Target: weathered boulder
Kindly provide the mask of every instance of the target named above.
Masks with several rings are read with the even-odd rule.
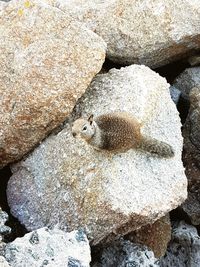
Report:
[[[182,97],[188,100],[189,100],[189,94],[191,90],[195,87],[200,87],[200,67],[194,67],[192,68],[188,68],[177,77],[174,83],[174,86],[181,91],[182,95]]]
[[[75,231],[68,233],[66,233],[56,228],[51,230],[47,228],[41,228],[36,231],[26,234],[24,237],[15,239],[13,242],[7,244],[5,250],[5,257],[11,267],[32,267],[47,266],[51,267],[60,266],[58,267],[74,266],[89,267],[90,260],[91,260],[89,243],[86,236],[80,231]]]
[[[183,159],[186,170],[186,175],[188,179],[188,197],[182,206],[184,210],[189,216],[193,224],[198,225],[200,224],[200,133],[200,87],[193,88],[190,93],[190,110],[185,124],[183,128],[184,144],[184,148]]]
[[[102,254],[100,258],[100,262],[96,262],[91,266],[94,267],[127,267],[131,266],[144,267],[159,267],[159,263],[158,261],[154,256],[153,252],[148,249],[147,247],[130,242],[130,241],[125,240],[121,239],[115,242],[106,248],[103,249]]]
[[[173,226],[172,237],[172,239],[169,244],[166,255],[161,259],[160,266],[161,267],[171,266],[176,267],[199,267],[200,265],[200,238],[197,232],[197,230],[194,226],[186,224],[184,221],[180,221],[182,222],[177,223]]]
[[[136,63],[148,65],[154,68],[163,65],[187,55],[192,51],[200,48],[200,36],[199,32],[200,24],[200,0],[191,1],[185,0],[136,0],[138,1],[127,0],[123,1],[119,0],[104,1],[94,0],[74,0],[70,1],[56,0],[45,0],[47,1],[83,23],[102,37],[106,42],[108,47],[107,54],[108,58],[115,62],[123,64],[129,64]]]
[[[73,138],[70,125],[66,122],[66,127],[60,132],[49,137],[24,160],[13,166],[13,174],[9,181],[7,190],[8,202],[12,213],[30,230],[36,229],[43,226],[59,224],[61,228],[70,231],[81,226],[85,228],[89,240],[96,244],[105,237],[113,233],[125,234],[147,224],[152,223],[182,203],[187,195],[187,181],[181,159],[182,141],[180,119],[176,108],[170,97],[169,86],[163,78],[145,66],[133,65],[119,70],[113,69],[106,74],[97,75],[84,95],[78,103],[70,120],[80,115],[84,116],[93,113],[97,116],[104,113],[114,111],[126,111],[143,123],[142,133],[168,143],[172,146],[176,155],[170,159],[158,158],[148,153],[137,150],[130,150],[125,153],[114,154],[95,150],[83,141]]]
[[[134,243],[136,243],[141,244],[146,246],[153,251],[156,258],[159,258],[165,254],[167,247],[168,243],[171,239],[171,225],[169,217],[169,215],[166,216],[161,218],[152,224],[149,224],[142,227],[134,232],[129,234],[126,238],[127,239]]]
[[[85,91],[95,74],[100,70],[105,58],[105,51],[106,45],[102,39],[79,23],[73,22],[71,18],[58,9],[36,0],[27,1],[21,0],[14,0],[8,3],[0,2],[0,104],[1,108],[0,119],[0,168],[10,162],[17,160],[30,150],[40,141],[54,128],[60,124],[69,114],[72,110],[77,100]]]

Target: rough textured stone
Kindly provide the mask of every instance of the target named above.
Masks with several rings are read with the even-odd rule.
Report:
[[[158,220],[151,225],[150,224],[146,225],[132,233],[129,234],[126,238],[134,243],[138,243],[146,246],[153,251],[156,258],[159,258],[165,254],[167,247],[169,240],[170,242],[171,236],[171,225],[169,217],[169,215],[166,216]]]
[[[103,249],[101,257],[100,262],[96,262],[91,266],[94,267],[129,267],[133,266],[142,267],[157,267],[159,266],[158,261],[154,256],[153,252],[148,249],[147,247],[132,243],[130,241],[126,241],[122,239],[117,241],[109,246],[107,248]]]
[[[199,267],[200,265],[200,238],[195,227],[187,224],[185,222],[181,221],[180,223],[176,223],[173,228],[172,235],[172,239],[170,243],[169,244],[166,255],[161,259],[160,266],[163,267],[169,266],[170,267]]]
[[[4,255],[5,243],[2,241],[4,241],[3,237],[11,232],[11,228],[5,225],[6,221],[8,220],[8,216],[6,212],[2,211],[0,207],[0,267],[6,267],[9,265],[6,265],[7,263],[3,256],[2,258],[1,256]]]
[[[66,233],[56,228],[51,230],[47,228],[41,228],[36,231],[26,234],[23,238],[18,238],[12,242],[6,245],[5,252],[5,258],[9,263],[11,267],[45,267],[43,266],[53,267],[57,266],[62,267],[71,266],[89,267],[90,259],[91,261],[89,243],[86,236],[80,231],[75,231],[68,233]]]
[[[193,88],[190,94],[190,110],[185,124],[183,128],[184,144],[184,149],[183,158],[184,164],[186,168],[186,175],[188,179],[188,198],[182,206],[184,210],[189,216],[193,224],[198,225],[200,224],[200,178],[199,180],[200,174],[200,116],[200,87],[196,88]]]
[[[6,226],[5,224],[8,219],[8,217],[7,213],[1,210],[1,207],[0,210],[0,235],[2,235],[9,234],[11,231],[10,227]]]
[[[169,86],[163,78],[145,66],[133,65],[119,70],[113,69],[106,74],[97,75],[89,88],[77,105],[71,119],[76,116],[94,113],[97,116],[104,113],[114,111],[127,111],[143,123],[142,133],[171,144],[175,152],[175,157],[170,159],[158,158],[148,153],[137,150],[130,150],[125,153],[116,154],[97,151],[83,141],[73,138],[70,126],[68,122],[65,128],[59,133],[48,138],[26,159],[12,167],[13,174],[9,181],[7,191],[8,200],[11,211],[29,230],[38,228],[48,224],[52,225],[59,224],[61,228],[70,231],[84,225],[89,239],[95,244],[112,232],[116,233],[125,234],[138,228],[147,223],[152,223],[182,203],[187,195],[187,181],[181,159],[182,145],[181,127],[180,120],[177,110],[169,95]]]
[[[139,63],[153,67],[157,67],[178,59],[186,55],[194,49],[200,48],[200,35],[199,31],[200,25],[200,0],[191,1],[185,0],[139,0],[135,1],[129,0],[113,0],[109,1],[101,0],[74,0],[70,1],[62,0],[46,0],[64,11],[80,21],[84,22],[88,28],[92,29],[106,41],[108,47],[107,54],[108,58],[118,63],[125,64]]]
[[[200,87],[200,67],[195,67],[191,68],[188,68],[177,77],[174,83],[174,86],[181,91],[183,97],[188,100],[189,98],[189,94],[191,90],[195,87]]]
[[[100,70],[105,58],[105,44],[101,38],[77,22],[73,22],[71,18],[58,9],[43,3],[35,0],[28,1],[20,0],[14,0],[6,4],[0,1],[0,101],[1,110],[0,117],[0,167],[10,162],[20,158],[29,151],[40,141],[54,128],[60,124],[69,114],[72,110],[77,100],[84,92],[95,74]]]

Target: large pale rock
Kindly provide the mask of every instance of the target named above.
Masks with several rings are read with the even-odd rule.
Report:
[[[31,149],[49,133],[54,128],[60,124],[72,110],[77,100],[85,91],[94,75],[100,70],[105,57],[105,44],[102,39],[91,31],[85,28],[77,22],[73,22],[71,18],[58,9],[34,0],[28,1],[18,0],[14,0],[6,4],[0,1],[0,104],[1,108],[0,119],[0,167],[20,158]]]
[[[181,223],[176,223],[173,228],[172,235],[172,239],[170,243],[169,244],[166,255],[162,258],[160,263],[160,267],[167,267],[165,266],[174,267],[199,267],[200,265],[200,238],[197,232],[197,230],[194,226],[186,224],[184,221],[179,222]]]
[[[146,246],[153,251],[156,258],[159,258],[165,254],[167,247],[169,240],[170,242],[171,236],[171,225],[169,215],[165,215],[167,216],[161,218],[152,224],[149,224],[142,227],[134,232],[129,234],[126,238],[134,243],[138,243]]]
[[[143,134],[168,143],[174,148],[175,157],[170,159],[159,158],[138,150],[130,150],[125,153],[115,154],[97,151],[83,141],[73,138],[69,124],[59,133],[48,138],[26,159],[12,167],[13,174],[8,184],[7,195],[12,214],[18,218],[29,230],[36,229],[48,224],[53,225],[57,224],[68,231],[84,226],[90,240],[95,244],[111,233],[125,234],[138,228],[145,224],[153,222],[182,203],[187,195],[187,183],[181,159],[182,145],[181,126],[179,117],[176,107],[170,98],[169,87],[165,79],[145,66],[133,65],[119,70],[113,69],[106,74],[97,75],[89,88],[77,105],[72,116],[91,114],[99,115],[110,111],[127,111],[143,123]]]
[[[200,178],[199,180],[200,174],[200,116],[200,87],[191,89],[193,90],[190,93],[190,110],[185,124],[183,128],[184,144],[184,149],[183,158],[184,164],[186,168],[186,173],[188,180],[188,197],[182,206],[184,210],[189,216],[193,224],[198,225],[200,224]]]
[[[174,86],[181,91],[182,95],[185,99],[189,100],[189,94],[191,90],[195,87],[200,87],[200,67],[195,67],[191,68],[188,68],[177,77],[174,83]]]
[[[100,262],[96,262],[91,266],[94,267],[130,267],[136,267],[159,267],[159,263],[157,259],[154,257],[154,253],[146,247],[141,245],[136,244],[129,241],[126,241],[122,239],[120,239],[112,244],[106,248],[103,249],[102,254],[100,258]]]
[[[108,58],[117,63],[126,64],[138,63],[147,65],[153,67],[157,67],[178,59],[189,54],[192,50],[200,48],[200,36],[199,32],[200,24],[200,0],[184,0],[139,0],[135,1],[129,0],[113,0],[109,1],[101,0],[72,0],[68,1],[64,0],[46,0],[78,20],[85,23],[86,26],[94,31],[102,37],[106,42],[108,46],[107,54]]]
[[[55,266],[62,267],[71,266],[89,267],[90,260],[91,260],[89,243],[86,236],[80,231],[75,231],[68,233],[66,233],[56,228],[51,230],[47,228],[43,228],[27,234],[24,237],[15,239],[13,242],[7,244],[5,250],[5,257],[11,267],[37,267],[42,266],[55,267]]]

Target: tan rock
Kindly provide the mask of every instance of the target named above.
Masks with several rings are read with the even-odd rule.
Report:
[[[169,240],[170,242],[171,236],[171,225],[169,217],[169,215],[166,216],[161,218],[152,224],[150,224],[146,225],[132,233],[129,234],[126,238],[133,242],[134,243],[138,243],[146,246],[152,250],[153,251],[156,258],[159,258],[165,254],[167,247]]]
[[[65,128],[57,134],[49,137],[24,160],[12,167],[13,174],[9,181],[7,192],[8,200],[11,211],[30,231],[46,225],[57,225],[68,231],[81,227],[85,228],[88,237],[92,244],[96,244],[109,235],[113,233],[124,235],[158,219],[179,205],[187,198],[187,183],[181,159],[182,142],[180,118],[175,105],[172,101],[169,92],[169,85],[166,80],[145,66],[133,65],[119,70],[113,69],[106,74],[97,75],[84,95],[76,106],[72,118],[76,115],[88,115],[92,113],[96,116],[111,111],[124,111],[128,112],[144,123],[142,131],[146,135],[168,143],[172,146],[176,156],[170,159],[159,158],[138,150],[129,150],[128,152],[115,154],[97,151],[83,141],[73,138],[70,126],[68,122]]]
[[[34,0],[28,1],[18,0],[14,0],[6,4],[0,2],[0,93],[0,104],[1,108],[0,119],[0,167],[20,158],[29,151],[40,141],[54,128],[60,124],[69,114],[72,110],[77,100],[85,91],[94,75],[100,70],[105,58],[105,44],[102,39],[95,34],[78,23],[71,20],[68,16],[58,9]]]
[[[108,58],[115,62],[123,64],[130,64],[135,63],[148,65],[154,68],[168,63],[188,55],[192,50],[200,48],[200,37],[199,33],[200,23],[200,0],[195,0],[191,1],[185,0],[139,0],[135,1],[131,0],[113,0],[107,1],[103,0],[73,0],[69,1],[63,0],[46,0],[61,9],[68,14],[80,21],[85,23],[87,27],[93,30],[103,38],[106,42],[108,47],[107,54]]]

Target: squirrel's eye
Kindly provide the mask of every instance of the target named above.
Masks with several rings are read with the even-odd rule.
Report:
[[[87,130],[87,126],[84,126],[82,130],[85,131]]]

